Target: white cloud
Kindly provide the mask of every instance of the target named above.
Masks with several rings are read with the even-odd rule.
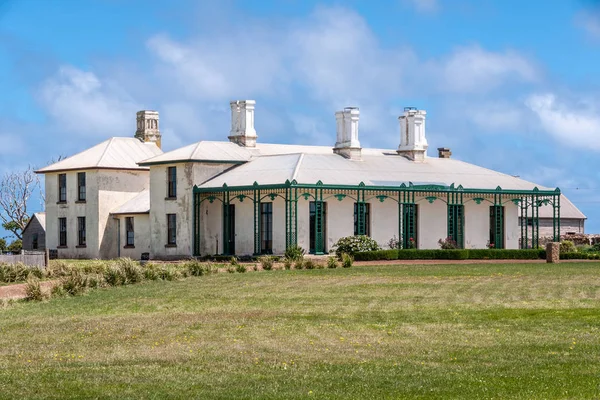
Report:
[[[528,124],[528,113],[520,103],[511,103],[504,101],[488,101],[486,102],[479,102],[463,105],[463,109],[467,110],[466,114],[460,114],[462,118],[463,115],[470,119],[477,127],[489,132],[502,132],[518,130],[522,130],[524,126]]]
[[[343,7],[318,7],[307,17],[288,20],[283,23],[249,20],[242,26],[220,29],[186,40],[177,40],[162,33],[147,39],[147,48],[154,61],[148,65],[149,76],[138,72],[133,80],[123,71],[105,76],[67,66],[45,82],[39,92],[39,99],[60,130],[96,137],[134,134],[134,111],[148,107],[138,105],[156,98],[152,107],[160,111],[165,146],[172,147],[205,139],[224,140],[229,129],[228,100],[254,98],[258,100],[256,121],[261,139],[267,141],[297,141],[288,135],[320,137],[323,142],[333,142],[335,138],[334,110],[351,105],[361,107],[361,142],[372,146],[395,147],[397,143],[397,117],[389,109],[400,98],[425,98],[431,94],[450,93],[454,95],[480,93],[484,94],[511,81],[534,82],[539,74],[537,68],[522,55],[512,51],[490,52],[476,46],[461,48],[438,60],[420,60],[411,48],[388,48],[379,39],[361,15]],[[519,118],[518,114],[485,116],[482,109],[478,122],[499,129],[514,123]],[[315,125],[307,124],[304,116],[311,114]]]
[[[283,49],[277,43],[279,38],[263,34],[258,29],[250,29],[219,36],[212,36],[182,44],[164,35],[155,35],[147,41],[148,48],[159,60],[158,74],[179,84],[191,98],[209,100],[237,98],[251,93],[255,95],[276,92],[278,84],[285,79],[285,70],[282,66]]]
[[[438,0],[405,0],[406,3],[408,3],[415,8],[418,12],[423,13],[433,13],[439,11],[440,7]]]
[[[509,81],[530,82],[537,82],[540,78],[540,70],[528,59],[515,51],[507,50],[503,52],[495,52],[487,51],[477,46],[472,46],[458,49],[447,58],[433,67],[433,73],[439,72],[440,83],[446,91],[467,93],[484,92],[495,89]]]
[[[135,112],[141,108],[116,84],[108,80],[102,81],[94,73],[83,71],[71,66],[62,66],[56,75],[46,80],[39,90],[38,97],[41,103],[48,113],[62,129],[75,133],[86,135],[90,134],[103,137],[120,136],[129,131],[133,134],[135,130]]]
[[[526,100],[526,104],[538,117],[543,130],[570,147],[586,149],[600,150],[600,117],[598,111],[598,107],[594,107],[590,102],[584,103],[573,103],[575,106],[558,101],[555,95],[551,93],[544,94],[533,94]]]

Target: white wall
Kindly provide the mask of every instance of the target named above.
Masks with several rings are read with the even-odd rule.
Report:
[[[193,185],[199,185],[233,166],[232,164],[192,163],[188,162],[150,166],[150,228],[152,237],[151,246],[151,258],[179,258],[190,257],[193,253]],[[167,215],[172,213],[177,215],[177,247],[166,247],[167,239]],[[167,190],[168,186],[167,171],[169,166],[175,166],[177,170],[177,198],[173,200],[167,198]],[[222,251],[221,238],[219,244]]]
[[[432,203],[424,199],[420,199],[416,199],[418,206],[418,246],[422,249],[435,249],[439,248],[438,240],[447,238],[447,204],[440,200],[436,200]]]
[[[464,227],[465,231],[464,248],[485,249],[489,240],[489,207],[493,204],[489,202],[484,201],[479,204],[472,200],[464,202],[465,223]]]
[[[237,199],[230,203],[235,205],[235,255],[252,255],[254,252],[254,214],[253,203],[251,199],[245,199],[242,203]]]
[[[58,173],[49,173],[45,175],[46,211],[46,232],[47,248],[52,249],[58,249],[58,257],[63,258],[99,258],[98,210],[99,206],[97,171],[91,170],[84,171],[66,171],[67,191],[66,203],[57,204],[58,200]],[[86,172],[86,202],[78,202],[77,172]],[[63,248],[58,248],[59,235],[58,218],[67,218],[67,246]],[[78,247],[78,228],[77,217],[86,217],[86,247]]]
[[[380,247],[384,249],[388,249],[388,243],[394,236],[399,239],[398,204],[393,200],[387,199],[383,202],[376,199],[371,200],[371,237],[376,240]]]
[[[123,214],[114,217],[120,221],[120,239],[118,243],[120,247],[118,251],[118,256],[123,257],[128,257],[135,260],[139,260],[142,253],[150,252],[150,225],[149,214],[135,214],[127,215]],[[134,247],[127,247],[126,226],[125,221],[126,217],[134,217]]]
[[[297,244],[308,252],[309,250],[310,231],[309,230],[310,226],[309,224],[310,220],[309,211],[309,204],[312,199],[305,200],[303,196],[298,200],[297,207]]]
[[[221,254],[223,251],[223,236],[222,229],[223,207],[222,202],[217,200],[211,203],[207,200],[202,202],[200,212],[201,216],[200,223],[200,228],[201,232],[200,237],[200,253],[203,255],[210,255]]]
[[[355,201],[352,199],[347,197],[340,201],[339,201],[334,197],[327,199],[327,231],[326,250],[331,250],[333,247],[341,237],[352,236],[354,233],[354,205]],[[307,207],[307,223],[309,220],[309,210]],[[309,225],[305,228],[309,233]],[[308,251],[308,245],[304,248]]]
[[[119,234],[117,225],[115,220],[110,213],[122,205],[136,196],[142,191],[148,189],[149,185],[149,172],[143,170],[139,171],[119,170],[98,170],[97,175],[98,188],[99,192],[98,215],[98,239],[100,244],[99,255],[100,258],[114,258],[118,256],[117,239]]]
[[[519,224],[518,212],[519,208],[518,206],[511,202],[509,202],[504,205],[505,219],[505,249],[519,249],[519,244],[521,232]]]

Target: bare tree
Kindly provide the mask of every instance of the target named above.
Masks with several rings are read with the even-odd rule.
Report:
[[[29,215],[27,211],[28,200],[32,195],[40,186],[39,180],[33,169],[30,165],[25,171],[13,172],[7,173],[0,181],[0,220],[4,229],[13,233],[18,239],[22,239],[22,232],[26,225],[29,219]]]

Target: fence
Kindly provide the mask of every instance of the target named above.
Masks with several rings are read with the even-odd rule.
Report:
[[[47,252],[26,251],[22,251],[21,254],[0,254],[0,263],[6,263],[11,264],[22,263],[28,266],[35,266],[41,268],[46,268],[48,260],[47,256]]]

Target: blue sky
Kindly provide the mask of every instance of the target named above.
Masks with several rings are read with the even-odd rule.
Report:
[[[165,150],[202,140],[225,140],[229,129],[228,101],[234,99],[256,99],[256,127],[262,142],[333,144],[335,140],[334,112],[344,106],[359,106],[361,110],[360,138],[363,146],[396,148],[400,139],[397,117],[405,105],[428,110],[427,134],[432,155],[441,146],[451,147],[454,157],[531,180],[543,186],[558,187],[588,216],[587,231],[600,233],[600,2],[592,0],[464,0],[314,1],[306,0],[252,1],[140,0],[0,0],[0,173],[33,165],[39,167],[60,155],[71,155],[112,136],[133,136],[137,109],[159,110]],[[31,199],[31,211],[41,210],[38,198]]]

